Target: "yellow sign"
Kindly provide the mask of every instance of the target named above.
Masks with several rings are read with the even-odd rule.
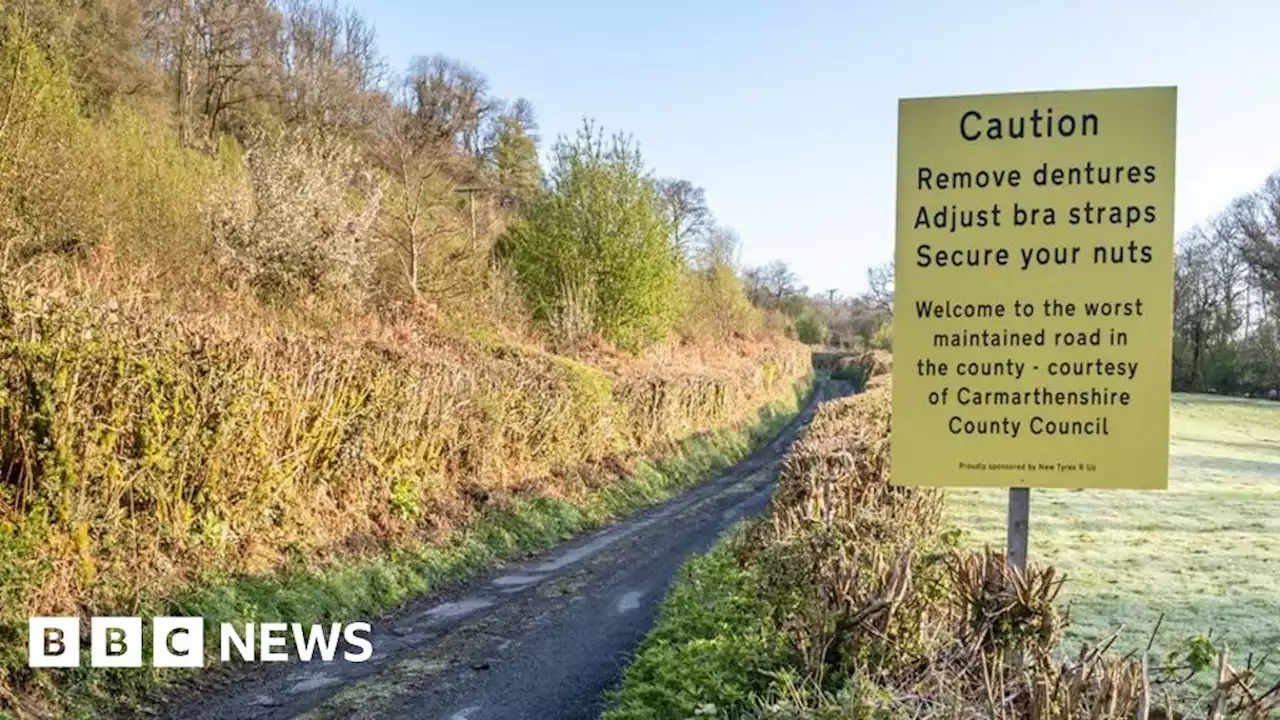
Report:
[[[900,100],[893,362],[892,481],[900,485],[1163,489],[1167,487],[1170,407],[1176,88],[1161,87]]]

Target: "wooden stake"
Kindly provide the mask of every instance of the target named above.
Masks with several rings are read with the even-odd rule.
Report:
[[[1029,488],[1010,488],[1009,494],[1007,530],[1007,564],[1022,574],[1026,572],[1028,553],[1028,537],[1030,494]]]

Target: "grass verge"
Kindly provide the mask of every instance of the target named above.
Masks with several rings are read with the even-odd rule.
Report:
[[[315,623],[367,618],[387,613],[405,601],[524,553],[549,548],[579,533],[601,527],[634,511],[669,499],[739,461],[767,443],[798,414],[811,390],[810,380],[797,384],[792,398],[763,407],[754,420],[739,428],[695,435],[652,458],[641,461],[624,476],[589,493],[585,500],[576,503],[552,497],[512,498],[500,508],[484,513],[450,543],[395,552],[380,558],[332,566],[321,571],[300,570],[268,576],[227,578],[137,609],[136,614],[145,617],[164,615],[200,616],[214,629],[220,622],[284,622]],[[54,688],[52,675],[43,676],[48,696],[59,695],[65,707],[57,709],[68,717],[89,717],[92,712],[141,710],[161,690],[185,679],[200,682],[199,673],[153,669],[109,670],[84,667],[65,671]]]
[[[738,563],[737,546],[741,538],[740,525],[709,553],[693,557],[682,568],[670,593],[663,600],[656,626],[638,648],[635,662],[626,669],[621,689],[608,695],[611,705],[602,720],[647,720],[651,718],[733,717],[759,695],[765,694],[787,659],[784,638],[771,626],[771,606],[754,592],[759,580],[751,567]]]

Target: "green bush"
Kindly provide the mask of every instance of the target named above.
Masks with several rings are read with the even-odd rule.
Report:
[[[685,295],[687,302],[681,331],[684,335],[697,338],[718,340],[736,336],[750,336],[759,330],[762,321],[760,313],[751,303],[745,292],[741,281],[730,265],[717,264],[704,271],[687,273],[685,280]]]
[[[92,169],[89,125],[78,116],[78,102],[65,68],[45,55],[30,28],[12,16],[0,14],[0,107],[5,108],[0,125],[0,278],[45,254],[78,254],[101,231],[98,224],[86,229],[84,221],[93,217],[97,189],[83,180]]]
[[[561,138],[553,149],[554,160],[548,188],[530,201],[524,218],[514,223],[500,243],[500,253],[511,263],[535,318],[553,329],[563,340],[576,341],[595,333],[624,349],[635,350],[668,337],[679,318],[682,299],[679,286],[681,262],[662,212],[659,195],[637,148],[627,139],[617,135],[608,141],[587,121],[572,141]]]
[[[876,331],[871,340],[871,347],[875,349],[884,350],[888,351],[892,349],[893,333],[893,325],[891,321],[880,326]]]
[[[795,321],[795,330],[797,339],[805,344],[816,345],[824,342],[827,335],[827,326],[822,317],[812,308],[806,308]]]

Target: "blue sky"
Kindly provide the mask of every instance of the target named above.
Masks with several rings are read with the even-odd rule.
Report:
[[[812,290],[863,290],[866,266],[892,259],[897,100],[902,97],[1143,85],[1179,86],[1176,226],[1181,233],[1280,168],[1280,4],[1271,0],[956,1],[646,0],[641,2],[490,0],[427,3],[420,0],[364,0],[357,5],[378,29],[381,50],[398,70],[415,55],[444,53],[482,70],[498,96],[529,98],[537,111],[545,146],[559,133],[572,133],[588,115],[609,131],[627,131],[639,141],[649,164],[659,175],[684,177],[703,187],[716,218],[740,232],[746,264],[785,259]]]

